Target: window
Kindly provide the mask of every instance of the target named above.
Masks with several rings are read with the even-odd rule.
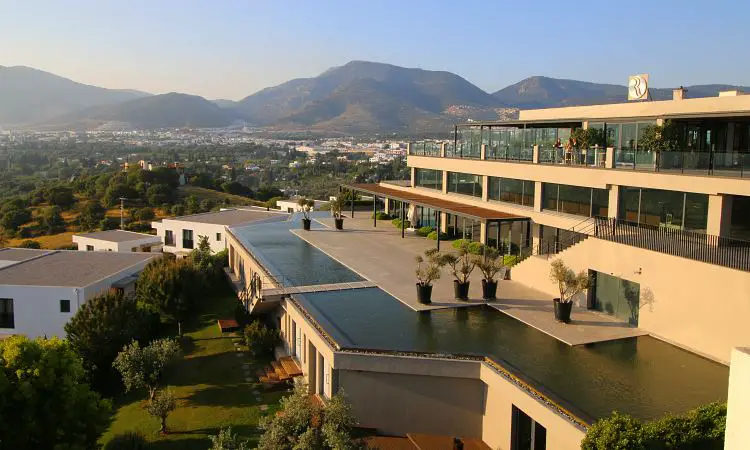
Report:
[[[60,312],[63,313],[69,313],[70,311],[70,300],[64,299],[60,301]]]
[[[447,192],[456,193],[478,197],[482,197],[482,190],[483,176],[456,172],[448,172],[448,181]]]
[[[86,245],[86,251],[94,251],[94,246],[92,245]]]
[[[168,246],[174,246],[175,242],[174,235],[172,230],[165,230],[165,245]]]
[[[0,328],[14,328],[14,314],[13,299],[0,299]]]
[[[442,177],[443,172],[438,170],[422,169],[415,169],[415,186],[420,187],[433,189],[442,190],[443,186]]]
[[[488,184],[488,199],[495,200],[527,206],[533,206],[535,189],[535,183],[532,181],[521,180],[508,178],[489,177]]]
[[[221,233],[216,233],[216,241],[219,242],[220,242],[222,238],[221,237]]]
[[[543,188],[542,209],[549,210],[570,214],[590,217],[597,216],[606,217],[608,212],[608,191],[604,189],[565,185],[560,185],[552,183],[544,183]]]
[[[619,205],[618,218],[630,222],[667,228],[701,231],[705,231],[707,227],[708,203],[708,196],[704,194],[699,194],[653,189],[645,189],[630,187],[621,187]]]
[[[546,450],[546,428],[536,422],[513,404],[512,409],[511,440],[511,450]]]
[[[193,249],[194,247],[193,236],[193,231],[191,230],[183,230],[183,243],[182,247],[188,249]]]

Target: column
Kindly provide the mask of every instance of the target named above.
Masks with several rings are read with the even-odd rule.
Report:
[[[610,168],[610,169],[615,167],[614,156],[615,155],[614,151],[614,147],[608,147],[606,148],[605,161],[605,168]]]
[[[608,218],[617,218],[619,207],[619,197],[620,185],[608,185]]]
[[[538,164],[539,162],[539,145],[534,145],[533,148],[533,152],[532,161],[534,164]]]
[[[708,207],[707,230],[707,234],[728,237],[730,233],[731,227],[732,201],[732,195],[719,194],[717,195],[709,195]]]
[[[485,175],[483,176],[482,177],[482,198],[481,196],[482,201],[488,201],[489,183],[489,176]]]
[[[447,233],[448,221],[447,217],[448,213],[444,212],[440,212],[440,232]]]
[[[486,221],[486,220],[482,220],[481,222],[480,220],[480,237],[479,242],[484,245],[488,244],[487,243],[488,225]]]
[[[480,158],[481,160],[485,160],[486,158],[486,149],[487,145],[486,144],[482,144],[480,147]]]
[[[542,237],[542,225],[535,223],[531,223],[531,238],[532,252],[538,252],[541,243]]]
[[[750,429],[747,425],[750,420],[750,386],[747,382],[750,377],[750,348],[735,348],[731,354],[726,425],[724,450],[745,449],[750,447]]]
[[[445,157],[446,153],[446,148],[447,144],[444,142],[440,144],[440,157]]]
[[[410,175],[411,185],[412,187],[416,186],[416,178],[415,180],[416,174],[416,169],[413,167],[411,167],[410,170]]]
[[[534,211],[541,212],[542,210],[542,187],[543,183],[536,180],[534,191]]]
[[[446,194],[447,193],[448,185],[448,171],[442,171],[442,193]]]

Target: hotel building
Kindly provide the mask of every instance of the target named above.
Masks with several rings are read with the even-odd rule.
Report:
[[[420,249],[442,243],[412,236],[372,218],[352,215],[344,232],[333,231],[329,219],[319,215],[310,232],[299,231],[298,219],[230,228],[227,234],[231,273],[252,314],[264,315],[283,332],[284,351],[297,360],[309,383],[310,391],[324,399],[341,388],[346,392],[361,423],[386,434],[426,433],[477,438],[493,449],[578,449],[588,425],[616,410],[647,421],[729,397],[731,424],[746,423],[749,414],[743,386],[728,379],[731,359],[733,381],[748,377],[749,352],[739,349],[750,344],[750,175],[750,97],[733,91],[714,98],[686,99],[678,89],[673,100],[521,111],[517,122],[471,122],[455,126],[453,141],[410,144],[408,154],[411,182],[344,186],[375,197],[373,207],[410,220],[414,226],[434,226],[451,238],[467,238],[516,256],[509,280],[501,282],[497,302],[450,302],[450,286],[442,280],[434,288],[439,301],[429,306],[415,304],[411,259]],[[592,276],[592,286],[577,301],[572,325],[551,324],[551,299],[560,295],[548,276],[551,262],[557,259]],[[644,144],[650,125],[668,125],[678,138],[679,149],[656,151]],[[596,129],[601,140],[586,148],[561,146],[579,129]],[[737,425],[727,431],[727,448],[739,448],[748,435]]]

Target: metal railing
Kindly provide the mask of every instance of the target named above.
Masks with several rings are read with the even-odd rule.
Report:
[[[663,172],[673,172],[722,176],[741,177],[750,177],[750,152],[730,151],[732,152],[670,151],[619,150],[615,154],[615,162],[614,167],[618,169]]]
[[[635,223],[613,218],[607,218],[597,217],[594,235],[598,238],[685,258],[745,271],[750,271],[750,242],[726,237],[663,227]]]

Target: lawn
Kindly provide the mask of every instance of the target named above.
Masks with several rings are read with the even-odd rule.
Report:
[[[264,206],[264,203],[262,202],[238,195],[229,194],[224,192],[214,190],[191,185],[184,185],[179,187],[179,194],[182,199],[186,198],[192,195],[196,197],[200,201],[209,199],[222,204],[225,204],[225,200],[229,200],[229,205],[236,206],[245,206],[249,205]]]
[[[216,434],[221,427],[232,426],[232,430],[249,439],[254,448],[259,437],[258,423],[263,414],[273,414],[278,410],[279,400],[285,391],[278,390],[266,391],[258,382],[254,373],[269,361],[253,360],[246,351],[243,357],[238,357],[233,346],[232,337],[220,332],[216,323],[217,318],[231,318],[237,301],[234,294],[225,294],[219,297],[206,300],[211,306],[191,324],[186,324],[186,335],[192,339],[183,358],[166,373],[163,385],[171,388],[178,400],[178,407],[167,419],[169,434],[163,435],[158,434],[159,420],[150,416],[141,408],[146,396],[145,392],[129,395],[115,402],[115,415],[113,423],[100,440],[105,444],[113,435],[133,430],[141,431],[150,441],[153,449],[197,449],[204,450],[210,447],[208,436]],[[241,363],[251,364],[252,383],[245,382]],[[269,405],[266,412],[261,411],[260,405]],[[260,402],[252,391],[259,391]]]

